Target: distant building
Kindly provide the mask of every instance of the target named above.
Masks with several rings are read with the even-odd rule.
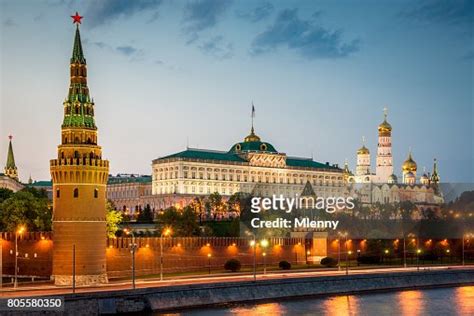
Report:
[[[25,186],[19,182],[18,171],[16,166],[15,161],[12,143],[12,137],[10,134],[9,139],[9,144],[8,148],[6,164],[4,168],[4,173],[0,173],[0,188],[5,188],[11,190],[15,192],[22,190]]]

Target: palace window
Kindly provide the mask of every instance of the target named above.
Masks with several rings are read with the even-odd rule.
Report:
[[[56,191],[56,198],[60,198],[60,191],[58,188]]]
[[[73,196],[74,198],[78,198],[79,196],[79,192],[78,188],[75,188],[73,192]]]
[[[99,192],[99,191],[96,187],[94,190],[94,198],[98,198]]]

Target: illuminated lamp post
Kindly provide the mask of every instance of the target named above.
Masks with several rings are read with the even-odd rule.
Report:
[[[264,239],[262,240],[261,240],[260,244],[263,249],[265,249],[269,244],[268,240]],[[262,273],[266,274],[266,252],[264,252],[262,253],[264,266],[264,272]]]
[[[134,289],[136,288],[135,275],[135,258],[136,248],[137,246],[135,242],[135,237],[133,232],[134,231],[127,228],[124,229],[125,234],[133,236],[132,237],[131,251],[132,253],[132,288]]]
[[[18,254],[19,256],[18,249],[18,235],[20,235],[24,233],[26,229],[24,225],[20,225],[15,232],[15,264],[14,283],[14,288],[17,288],[18,284],[17,275],[18,277]]]
[[[171,230],[170,228],[166,228],[162,233],[160,239],[160,281],[163,281],[163,237],[168,236],[170,235],[172,231]]]
[[[210,276],[211,272],[211,260],[212,254],[210,253],[209,252],[207,256],[208,258],[208,273]]]

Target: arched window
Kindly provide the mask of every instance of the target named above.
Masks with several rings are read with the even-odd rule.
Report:
[[[79,196],[79,192],[78,188],[75,188],[73,192],[73,196],[74,198],[78,198]]]
[[[94,198],[98,198],[99,192],[99,191],[96,187],[94,190]]]

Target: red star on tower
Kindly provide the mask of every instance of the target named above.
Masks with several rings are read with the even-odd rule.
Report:
[[[84,16],[80,16],[76,10],[76,12],[74,16],[71,16],[71,17],[73,20],[73,24],[81,24],[81,20],[83,17]]]

